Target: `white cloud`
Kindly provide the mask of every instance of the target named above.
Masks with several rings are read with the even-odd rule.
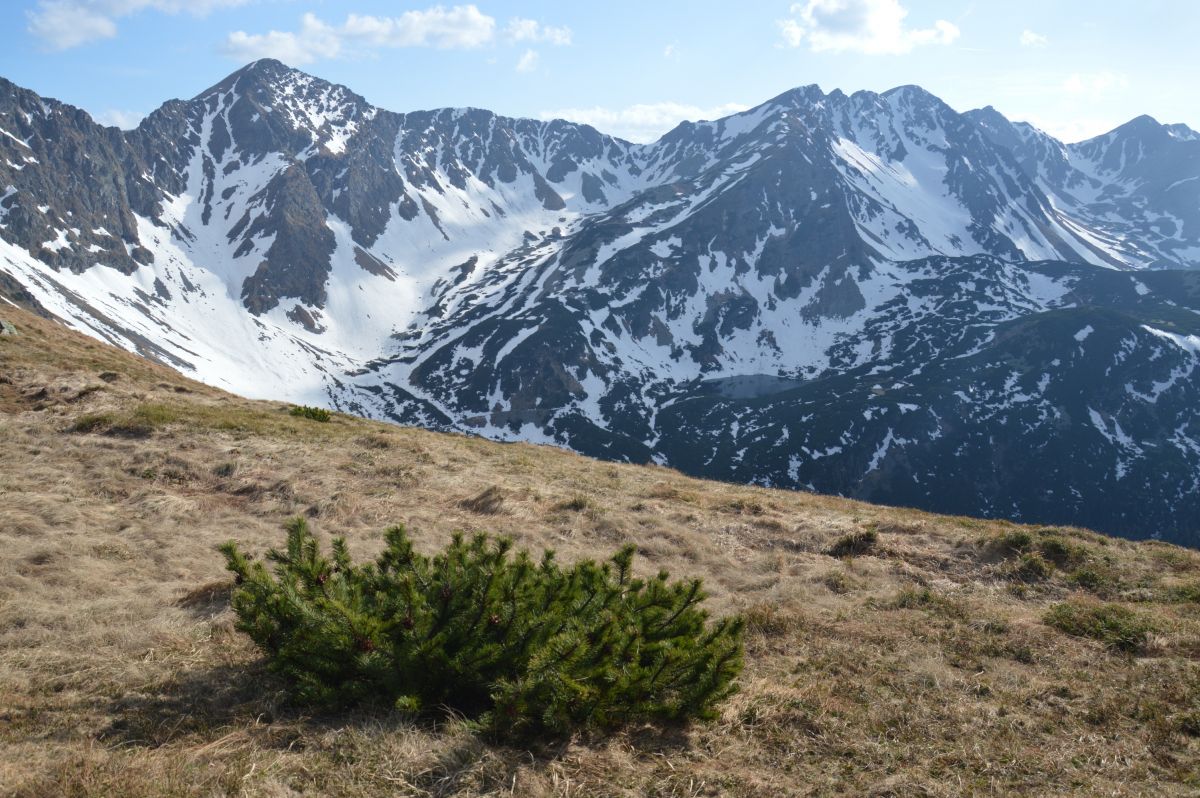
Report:
[[[565,26],[559,27],[544,25],[535,20],[517,17],[510,20],[506,28],[506,38],[512,43],[531,42],[543,42],[559,46],[571,45],[572,40],[572,32],[570,28]]]
[[[1084,95],[1094,99],[1128,88],[1130,79],[1124,74],[1105,70],[1093,73],[1073,73],[1065,79],[1062,85],[1063,90],[1076,95]]]
[[[602,132],[640,143],[653,141],[685,120],[717,119],[748,109],[744,104],[729,103],[708,108],[672,102],[662,102],[649,104],[639,104],[619,109],[598,107],[586,108],[571,108],[541,112],[538,117],[543,120],[564,119],[593,126]]]
[[[300,30],[296,32],[269,31],[265,34],[248,34],[243,31],[235,31],[228,36],[223,49],[226,54],[239,60],[248,61],[266,57],[277,59],[292,65],[303,65],[325,58],[335,58],[341,53],[342,40],[337,31],[309,12],[302,17]]]
[[[441,49],[473,49],[496,42],[497,21],[471,4],[451,7],[436,6],[420,11],[409,11],[395,17],[380,17],[350,13],[341,25],[327,23],[310,12],[303,15],[299,30],[253,34],[238,30],[229,34],[222,49],[230,57],[243,61],[264,57],[273,57],[293,65],[299,65],[387,48],[430,47]],[[544,25],[535,20],[513,18],[504,30],[507,42],[542,42],[555,45],[567,45],[571,40],[570,28]],[[537,57],[528,53],[521,60],[532,68]]]
[[[781,31],[781,35],[786,45],[795,48],[799,47],[802,43],[806,32],[804,28],[794,19],[789,18],[778,22]],[[797,6],[793,6],[793,11],[796,7]]]
[[[1083,115],[1047,116],[1036,114],[1025,114],[1017,116],[1065,143],[1076,143],[1108,132],[1121,124],[1124,120],[1114,117],[1091,116]]]
[[[28,23],[27,30],[52,50],[65,50],[96,40],[114,37],[117,33],[117,19],[148,9],[174,14],[186,11],[195,16],[203,16],[215,9],[242,5],[250,0],[38,0],[34,8],[26,12]]]
[[[527,73],[535,70],[538,64],[539,54],[533,50],[526,50],[519,59],[515,68],[517,72]]]
[[[117,28],[114,20],[95,10],[74,2],[45,2],[39,4],[36,10],[28,13],[28,31],[52,49],[61,50],[72,48],[90,41],[116,36]]]
[[[678,59],[679,55],[679,47],[677,42],[666,45],[663,51],[663,57],[667,59]]]
[[[790,6],[790,17],[777,23],[785,46],[798,47],[807,42],[810,51],[839,53],[848,51],[874,55],[885,54],[905,54],[920,46],[952,44],[960,35],[959,27],[945,20],[937,20],[929,28],[908,28],[904,23],[908,11],[896,0],[809,0]]]
[[[114,126],[124,130],[131,130],[135,128],[146,115],[140,112],[115,109],[109,109],[98,114],[95,119],[99,124],[107,126]]]
[[[350,14],[342,28],[346,38],[377,47],[408,47],[427,46],[443,49],[469,49],[489,43],[494,37],[495,19],[484,14],[474,4],[449,8],[436,6],[423,11],[408,11],[397,17],[383,18]]]
[[[1024,47],[1045,48],[1048,44],[1048,38],[1044,35],[1040,34],[1028,29],[1024,29],[1020,35],[1019,40],[1020,45]]]

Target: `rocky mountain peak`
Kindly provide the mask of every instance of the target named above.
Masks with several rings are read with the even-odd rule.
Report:
[[[1164,126],[1172,137],[1184,141],[1191,141],[1200,140],[1200,133],[1194,130],[1185,124],[1179,123],[1169,124]]]
[[[882,92],[881,96],[894,102],[901,102],[913,105],[944,105],[943,101],[935,95],[916,84],[903,84]]]
[[[1117,137],[1156,135],[1165,127],[1155,118],[1147,114],[1142,114],[1119,126],[1106,135]]]
[[[816,83],[798,86],[785,91],[762,104],[764,106],[788,107],[797,108],[809,108],[819,105],[829,96]],[[843,96],[840,90],[835,89],[833,94]]]

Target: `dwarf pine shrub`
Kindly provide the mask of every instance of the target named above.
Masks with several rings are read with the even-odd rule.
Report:
[[[330,557],[324,556],[302,518],[289,523],[286,550],[267,553],[274,574],[230,542],[221,547],[237,584],[231,599],[238,627],[249,635],[302,702],[335,707],[357,704],[381,704],[412,713],[447,706],[472,718],[486,731],[508,735],[561,734],[578,729],[607,730],[626,723],[713,719],[716,704],[736,690],[733,681],[742,666],[743,619],[734,617],[712,622],[699,606],[705,597],[700,580],[671,581],[666,571],[646,580],[632,577],[633,546],[627,546],[602,565],[588,559],[563,568],[548,549],[537,563],[524,550],[513,554],[511,541],[479,535],[468,541],[457,535],[446,549],[432,558],[416,553],[403,526],[386,530],[384,550],[373,563],[352,564],[344,539],[334,539]]]
[[[291,416],[303,418],[319,422],[329,422],[332,417],[332,412],[324,408],[308,406],[293,406],[289,412]]]

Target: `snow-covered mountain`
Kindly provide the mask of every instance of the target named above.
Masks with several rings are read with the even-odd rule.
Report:
[[[93,334],[245,395],[324,404],[371,416],[564,445],[598,456],[650,460],[715,477],[817,490],[952,511],[1200,540],[1200,184],[1200,134],[1143,117],[1091,141],[1070,146],[988,109],[960,114],[917,86],[848,95],[805,86],[723,120],[683,124],[653,144],[637,146],[570,122],[511,119],[473,108],[394,114],[346,90],[267,59],[248,65],[192,100],[168,102],[130,132],[97,126],[85,113],[0,81],[0,289]]]
[[[1141,116],[1105,134],[1083,142],[1065,145],[1027,123],[1012,123],[990,107],[965,114],[995,142],[1009,149],[1019,161],[1023,171],[1045,194],[1073,233],[1093,246],[1094,253],[1112,267],[1195,268],[1200,259],[1200,134],[1181,124],[1161,124],[1148,116]]]

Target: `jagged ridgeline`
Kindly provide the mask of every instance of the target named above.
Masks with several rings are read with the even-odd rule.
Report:
[[[393,527],[385,533],[385,548],[374,563],[353,565],[344,539],[334,539],[330,558],[323,555],[302,518],[289,524],[287,548],[268,552],[274,575],[259,561],[250,561],[232,541],[221,548],[238,584],[231,600],[239,625],[267,655],[269,666],[291,683],[298,700],[328,707],[366,704],[419,713],[448,707],[478,720],[481,729],[506,735],[565,734],[578,730],[607,730],[634,722],[675,722],[716,717],[714,706],[735,691],[733,680],[742,668],[742,619],[734,616],[710,624],[699,606],[705,597],[699,580],[671,582],[666,571],[646,580],[633,575],[634,546],[626,546],[603,565],[587,560],[562,568],[548,549],[537,563],[524,550],[511,555],[511,541],[478,535],[468,542],[458,534],[444,551],[431,558],[416,552],[404,527]]]
[[[1200,135],[1144,116],[1086,143],[1066,144],[988,108],[961,114],[916,86],[854,94],[803,87],[723,120],[682,124],[652,144],[632,144],[570,122],[514,119],[472,108],[394,114],[347,90],[266,59],[245,67],[191,100],[168,102],[130,132],[97,126],[85,112],[0,83],[0,291],[83,330],[240,393],[509,440],[552,442],[598,457],[663,464],[721,479],[820,491],[947,512],[1086,526],[1130,536],[1200,543],[1200,160]]]

